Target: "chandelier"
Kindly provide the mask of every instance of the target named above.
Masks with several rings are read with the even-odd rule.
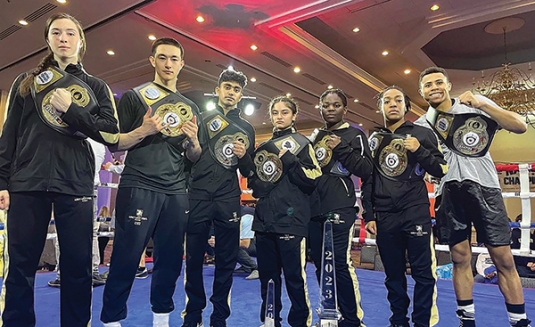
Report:
[[[507,31],[507,26],[502,26],[503,32],[505,60],[501,68],[496,71],[486,80],[483,72],[480,80],[473,82],[475,91],[489,98],[498,104],[502,108],[509,111],[515,112],[523,116],[533,115],[535,112],[535,83],[529,74],[517,68],[511,67],[511,63],[508,61],[507,52],[507,41],[506,37]],[[528,72],[531,72],[531,63],[528,64]]]

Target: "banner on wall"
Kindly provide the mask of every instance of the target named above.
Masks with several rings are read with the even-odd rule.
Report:
[[[520,192],[520,186],[519,171],[513,172],[501,171],[503,172],[498,172],[499,181],[503,192]],[[530,188],[530,192],[535,192],[535,172],[531,171],[529,172]]]

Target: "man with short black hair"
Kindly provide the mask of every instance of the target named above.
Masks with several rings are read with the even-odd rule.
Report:
[[[436,190],[437,201],[436,218],[441,241],[449,244],[453,263],[453,283],[457,300],[457,314],[463,327],[475,326],[475,312],[472,292],[474,281],[471,266],[471,252],[470,240],[472,223],[476,229],[478,241],[485,244],[497,269],[500,290],[504,296],[511,326],[516,327],[527,327],[530,323],[525,311],[524,299],[521,285],[510,248],[510,227],[502,196],[496,169],[488,150],[498,127],[519,134],[525,133],[527,126],[521,115],[503,109],[486,97],[466,91],[457,98],[451,98],[450,93],[452,85],[445,70],[438,67],[429,67],[420,74],[419,92],[429,104],[427,114],[419,118],[415,123],[432,129],[438,137],[449,167],[447,174],[442,178],[439,186]]]
[[[233,273],[238,257],[240,226],[240,198],[241,192],[236,171],[239,168],[241,174],[247,178],[254,167],[251,157],[254,151],[255,133],[254,129],[246,120],[242,119],[237,105],[242,96],[243,89],[247,83],[247,77],[242,73],[229,68],[221,73],[215,92],[218,96],[218,105],[214,110],[203,113],[200,136],[203,153],[192,169],[189,192],[190,202],[190,214],[186,242],[186,272],[185,277],[186,305],[183,313],[184,321],[183,327],[202,326],[202,312],[206,306],[206,298],[203,280],[203,263],[204,253],[210,227],[213,223],[217,243],[215,247],[215,271],[212,295],[210,299],[213,305],[213,311],[210,318],[210,327],[226,327],[226,320],[230,314],[229,299]]]
[[[193,162],[198,160],[201,150],[197,137],[197,118],[199,111],[195,104],[178,92],[176,87],[178,74],[183,66],[183,49],[179,42],[169,37],[155,40],[149,61],[155,69],[155,81],[144,84],[126,92],[119,102],[118,109],[121,131],[117,151],[128,150],[116,200],[116,216],[114,246],[111,258],[109,274],[104,291],[101,319],[106,327],[121,327],[119,321],[125,319],[127,314],[126,304],[133,283],[140,258],[151,236],[154,243],[154,264],[150,298],[153,315],[153,327],[169,327],[169,313],[174,310],[173,296],[178,278],[182,269],[183,245],[188,218],[189,204],[187,193],[187,176],[185,169],[188,161]]]

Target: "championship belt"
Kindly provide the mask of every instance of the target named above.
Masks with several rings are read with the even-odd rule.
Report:
[[[315,130],[312,135],[313,141],[312,139],[315,155],[317,160],[322,170],[322,173],[337,176],[349,176],[350,172],[338,161],[333,159],[333,152],[331,148],[327,145],[327,141],[328,141],[331,135],[334,135],[334,133],[326,130]]]
[[[298,133],[293,133],[278,138],[276,139],[267,141],[262,144],[256,149],[254,157],[254,163],[256,167],[256,171],[257,175],[261,181],[272,183],[277,183],[283,175],[284,170],[282,161],[279,157],[279,154],[282,149],[286,149],[297,156],[309,143],[309,139]]]
[[[41,119],[46,125],[63,134],[77,137],[83,139],[87,138],[87,136],[69,126],[60,116],[62,113],[57,112],[50,103],[50,99],[56,88],[66,88],[71,94],[72,102],[90,112],[96,112],[99,105],[92,89],[83,81],[77,77],[51,65],[44,71],[35,77],[34,82],[31,88],[31,93],[38,113]]]
[[[270,279],[267,286],[266,304],[265,311],[264,327],[275,327],[275,291],[274,280]]]
[[[338,326],[338,320],[341,318],[341,314],[338,309],[336,289],[336,274],[334,260],[333,231],[333,223],[328,220],[324,224],[323,251],[321,270],[320,289],[320,306],[316,309],[319,319],[320,317],[320,327],[334,327]]]
[[[375,132],[370,137],[369,144],[374,165],[376,166],[381,175],[389,179],[398,181],[421,180],[425,174],[425,172],[418,163],[414,167],[409,164],[409,159],[407,151],[404,146],[404,140],[407,136],[381,132]]]
[[[202,115],[203,124],[205,124],[208,132],[209,143],[209,148],[213,158],[225,168],[230,170],[235,169],[238,163],[238,159],[233,152],[233,141],[239,141],[243,143],[246,149],[251,145],[252,141],[246,131],[237,124],[229,121],[222,113],[217,110],[212,110],[214,111],[203,112]]]
[[[150,82],[139,86],[133,89],[138,98],[149,107],[153,108],[152,115],[156,114],[162,118],[162,123],[169,125],[161,130],[159,135],[182,152],[186,146],[185,141],[186,136],[181,130],[184,123],[193,119],[194,113],[192,109],[181,95],[155,83]]]
[[[498,127],[497,122],[483,115],[474,113],[458,114],[453,114],[441,112],[433,108],[429,108],[425,118],[441,141],[446,144],[448,148],[459,155],[471,157],[481,157],[485,155],[489,149]]]

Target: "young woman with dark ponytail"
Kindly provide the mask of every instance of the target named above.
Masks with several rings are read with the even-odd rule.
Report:
[[[33,288],[38,262],[45,243],[49,221],[53,209],[61,251],[61,327],[87,327],[91,317],[91,291],[92,283],[91,268],[93,212],[94,156],[86,137],[108,145],[117,144],[119,133],[112,93],[104,82],[86,73],[80,64],[86,48],[84,32],[79,22],[69,14],[56,14],[48,19],[44,34],[49,52],[33,72],[20,74],[12,85],[8,98],[7,117],[0,140],[0,209],[7,210],[8,268],[4,281],[5,290],[2,317],[4,327],[32,327],[36,325]]]
[[[307,138],[296,131],[295,122],[298,111],[297,103],[287,97],[276,97],[269,103],[269,113],[273,127],[273,137],[259,146],[255,151],[254,160],[256,167],[254,175],[248,178],[248,185],[253,191],[253,196],[258,199],[252,229],[256,232],[258,269],[261,283],[261,319],[264,323],[268,282],[272,279],[275,287],[274,302],[274,317],[276,327],[281,327],[280,312],[282,308],[281,295],[282,271],[284,272],[286,287],[291,303],[288,319],[288,324],[293,327],[311,327],[312,317],[306,282],[306,274],[304,269],[306,264],[306,238],[311,215],[309,201],[309,196],[315,188],[316,180],[321,174],[311,143]]]

